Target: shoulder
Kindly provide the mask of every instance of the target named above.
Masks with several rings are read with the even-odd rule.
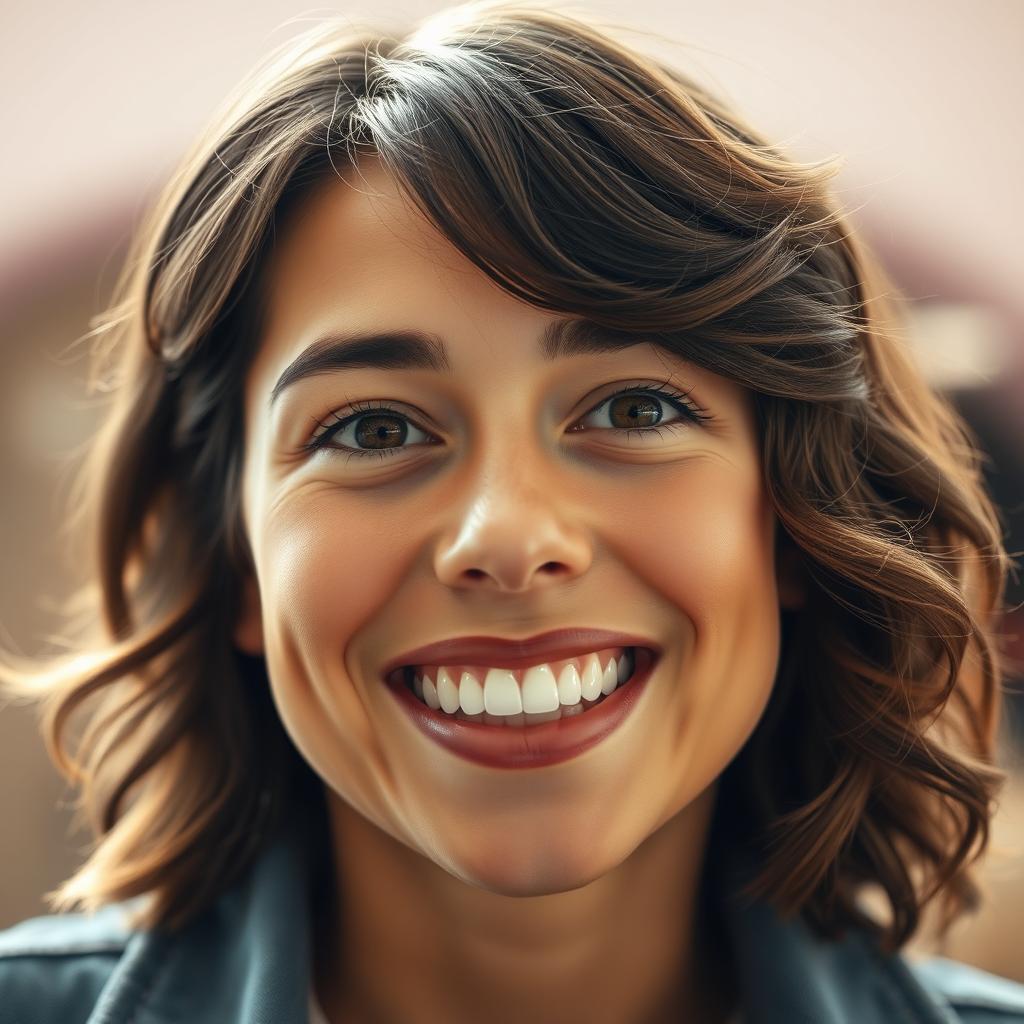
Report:
[[[129,904],[113,904],[91,914],[73,913],[41,916],[25,920],[0,932],[0,1024],[30,1020],[38,1024],[74,1024],[87,1021],[107,981],[121,959],[132,935],[125,918]]]
[[[1024,984],[985,971],[965,963],[941,957],[930,957],[917,960],[907,959],[907,964],[917,981],[938,1001],[949,1005],[955,1013],[955,1019],[966,1024],[1024,1024]]]

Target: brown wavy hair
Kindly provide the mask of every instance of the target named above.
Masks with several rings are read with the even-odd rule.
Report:
[[[241,86],[176,172],[137,232],[112,304],[93,321],[91,392],[110,392],[109,409],[75,477],[68,529],[91,560],[91,583],[67,602],[67,654],[46,665],[6,656],[1,673],[10,692],[39,699],[41,727],[52,760],[75,787],[94,840],[83,867],[46,898],[54,912],[141,896],[134,922],[174,930],[194,919],[248,865],[285,820],[323,815],[322,784],[291,743],[275,711],[263,659],[244,655],[231,644],[244,575],[254,569],[239,506],[244,437],[242,388],[264,321],[261,284],[275,230],[316,184],[354,169],[361,154],[377,154],[404,192],[458,249],[507,292],[546,310],[577,314],[634,343],[640,337],[754,390],[766,487],[778,518],[780,540],[801,565],[811,592],[805,608],[784,612],[778,679],[759,727],[724,773],[713,838],[748,850],[761,869],[748,890],[832,937],[851,926],[871,928],[893,949],[912,937],[925,904],[942,893],[943,929],[979,901],[971,867],[985,849],[996,794],[1005,776],[993,762],[1004,672],[995,628],[1010,567],[1000,521],[981,480],[981,449],[949,402],[927,386],[905,348],[904,300],[826,188],[842,162],[797,163],[693,79],[617,39],[615,28],[537,3],[484,2],[446,10],[397,35],[346,19],[325,19],[270,55]],[[892,920],[871,918],[858,895],[866,885],[884,891]]]

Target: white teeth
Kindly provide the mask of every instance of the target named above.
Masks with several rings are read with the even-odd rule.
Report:
[[[617,664],[615,658],[610,658],[605,668],[602,683],[601,692],[606,695],[611,694],[615,689],[618,683],[618,677]]]
[[[524,674],[522,688],[522,709],[528,713],[541,713],[558,711],[560,702],[557,684],[551,668],[545,664],[531,668]]]
[[[581,684],[580,675],[575,665],[570,662],[563,669],[559,676],[557,688],[560,705],[567,706],[578,705],[581,698]]]
[[[511,671],[498,668],[488,669],[482,684],[474,673],[463,669],[458,684],[445,666],[435,670],[436,683],[429,673],[413,673],[413,690],[433,710],[442,709],[447,715],[494,717],[508,723],[524,724],[524,715],[532,722],[539,722],[582,712],[604,696],[608,696],[633,673],[635,661],[634,652],[628,648],[619,658],[609,657],[603,671],[598,652],[579,657],[582,673],[573,661],[566,662],[556,680],[552,667],[545,664],[532,667],[523,673],[521,686]]]
[[[488,670],[484,685],[484,710],[490,714],[503,716],[523,713],[523,704],[519,685],[511,672],[501,669],[493,668]]]
[[[485,692],[483,687],[472,673],[463,671],[459,687],[459,702],[463,710],[468,714],[478,714],[485,711]]]
[[[423,676],[423,697],[428,706],[434,710],[438,710],[441,706],[435,685],[428,676]]]
[[[442,667],[437,673],[436,688],[441,708],[446,712],[453,715],[460,705],[460,691],[446,669]]]
[[[602,693],[603,674],[596,654],[591,654],[586,658],[581,678],[581,695],[583,699],[596,700]]]

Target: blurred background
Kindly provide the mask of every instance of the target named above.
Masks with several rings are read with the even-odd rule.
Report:
[[[842,154],[846,165],[832,187],[898,283],[914,301],[910,344],[928,378],[953,398],[991,458],[986,475],[1003,516],[1010,552],[1024,552],[1024,209],[1024,136],[1019,130],[1023,80],[1024,4],[1017,0],[860,0],[790,0],[782,6],[747,0],[714,5],[693,0],[633,0],[629,4],[589,1],[573,8],[624,25],[624,40],[680,66],[712,88],[798,160]],[[322,16],[337,12],[395,27],[445,5],[425,2],[304,8],[278,0],[180,0],[174,6],[126,0],[15,6],[6,0],[0,42],[4,183],[0,198],[0,640],[23,655],[44,654],[62,624],[53,612],[58,599],[79,582],[76,561],[59,541],[68,460],[96,426],[97,401],[86,397],[84,346],[69,347],[107,303],[130,236],[156,191],[231,88],[260,56]],[[0,704],[0,928],[47,911],[41,895],[72,873],[88,838],[70,830],[72,794],[48,762],[31,710]],[[985,904],[939,949],[924,933],[911,949],[940,952],[1024,982],[1019,936],[1024,910],[1024,714],[1019,697],[1008,701],[1000,739],[1000,764],[1009,771],[984,872]],[[1004,646],[1024,660],[1021,580],[1011,580]]]

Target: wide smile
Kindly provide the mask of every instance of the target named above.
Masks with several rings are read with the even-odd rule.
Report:
[[[514,681],[507,670],[489,669],[481,681],[482,672],[461,674],[456,692],[451,671],[442,675],[440,694],[429,667],[424,668],[417,694],[417,672],[409,665],[389,673],[386,684],[418,730],[454,754],[487,767],[520,768],[555,764],[580,755],[614,731],[635,708],[659,659],[658,653],[646,647],[622,648],[619,659],[608,658],[598,679],[595,667],[605,652],[597,652],[594,660],[570,659],[580,671],[579,696],[564,663],[558,664],[558,693],[568,701],[546,712],[515,711],[515,697],[503,705],[513,684],[527,689],[526,706],[530,706],[529,688],[543,686],[544,669],[515,672]],[[481,690],[486,704],[480,705],[477,689]],[[481,710],[466,711],[464,704]],[[496,715],[486,708],[507,712]],[[448,709],[440,704],[443,695]]]
[[[635,647],[613,647],[565,659],[541,663],[525,669],[511,669],[474,665],[446,666],[404,666],[403,681],[425,705],[464,721],[484,722],[489,725],[521,727],[553,721],[579,714],[599,705],[604,698],[629,681],[635,672]]]

